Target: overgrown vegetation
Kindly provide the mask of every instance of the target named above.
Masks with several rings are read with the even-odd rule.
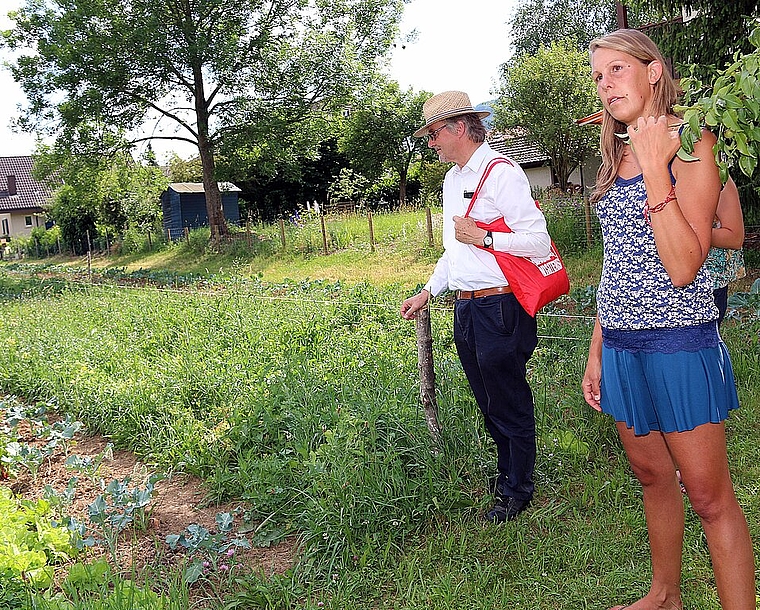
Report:
[[[644,593],[648,551],[639,495],[611,421],[586,407],[578,389],[586,359],[600,259],[598,248],[565,256],[573,282],[572,293],[539,315],[540,342],[528,375],[535,392],[539,442],[536,502],[519,522],[503,527],[483,526],[478,516],[488,502],[494,465],[492,448],[454,352],[449,300],[437,299],[432,314],[438,396],[443,435],[440,447],[433,444],[419,406],[414,325],[399,319],[398,305],[430,271],[439,249],[425,245],[424,214],[388,215],[377,250],[371,253],[361,217],[336,222],[335,234],[344,236],[344,249],[329,256],[263,253],[233,261],[224,272],[186,274],[139,267],[138,257],[130,265],[96,270],[91,276],[59,259],[56,265],[6,264],[0,268],[0,295],[4,314],[0,322],[0,389],[37,401],[53,401],[59,411],[163,469],[180,469],[203,476],[209,499],[244,498],[257,543],[275,544],[289,534],[299,536],[302,554],[296,569],[280,575],[242,574],[219,583],[211,606],[231,608],[544,608],[585,607],[629,601]],[[729,418],[729,448],[737,491],[755,537],[760,534],[758,415],[760,400],[760,307],[747,286],[747,295],[738,295],[722,331],[732,353],[743,408]],[[692,515],[686,532],[684,603],[691,608],[713,608],[717,605],[708,555],[699,525]],[[198,558],[172,581],[146,574],[140,592],[154,593],[173,607],[191,607],[188,597],[209,559]],[[232,547],[207,530],[191,529],[176,533],[169,543],[188,552],[214,551],[220,564]],[[176,245],[176,269],[189,267],[188,257],[226,256]],[[425,262],[412,281],[398,269],[400,256]],[[376,284],[359,281],[368,267],[391,265]],[[307,279],[331,274],[337,262],[358,281]],[[559,243],[579,237],[569,221],[552,232]],[[577,205],[545,205],[554,224]],[[109,515],[107,484],[96,514]],[[122,505],[139,507],[138,497],[124,492]],[[70,459],[83,475],[98,467]],[[115,494],[130,487],[113,482]],[[105,580],[115,593],[114,576]],[[105,529],[96,538],[108,543]]]

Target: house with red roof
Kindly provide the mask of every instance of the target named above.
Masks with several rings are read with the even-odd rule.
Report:
[[[34,179],[32,175],[33,161],[32,156],[8,156],[0,158],[0,240],[8,242],[12,237],[28,236],[35,227],[45,227],[47,219],[44,206],[50,202],[52,192],[50,188]]]

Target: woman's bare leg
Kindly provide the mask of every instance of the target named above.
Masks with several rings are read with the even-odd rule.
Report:
[[[660,432],[654,432],[638,437],[622,423],[618,423],[617,427],[633,471],[642,486],[645,513],[650,547],[652,570],[652,581],[649,593],[643,598],[627,607],[633,610],[670,610],[682,608],[680,592],[681,567],[684,525],[683,497],[676,474],[676,468],[664,437]]]
[[[700,518],[704,529],[711,557],[718,592],[723,610],[755,610],[756,604],[754,555],[746,519],[736,499],[728,466],[724,424],[703,424],[692,431],[667,434],[665,438],[672,454],[677,463],[692,506]]]

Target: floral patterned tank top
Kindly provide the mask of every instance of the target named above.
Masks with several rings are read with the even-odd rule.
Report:
[[[619,178],[597,204],[597,214],[601,225],[604,247],[603,269],[597,292],[597,310],[600,323],[603,328],[625,330],[672,328],[700,325],[717,319],[718,311],[713,299],[711,279],[704,265],[690,284],[683,287],[674,287],[657,253],[653,231],[646,221],[643,212],[646,196],[643,176],[639,176],[629,179]]]

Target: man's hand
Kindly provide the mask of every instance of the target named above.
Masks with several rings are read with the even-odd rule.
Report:
[[[430,295],[428,291],[424,289],[417,294],[407,299],[402,303],[400,311],[401,317],[407,320],[415,319],[416,315],[416,312],[423,308],[428,302]]]
[[[469,217],[453,216],[456,240],[462,243],[482,246],[487,231],[478,227],[473,219]]]

